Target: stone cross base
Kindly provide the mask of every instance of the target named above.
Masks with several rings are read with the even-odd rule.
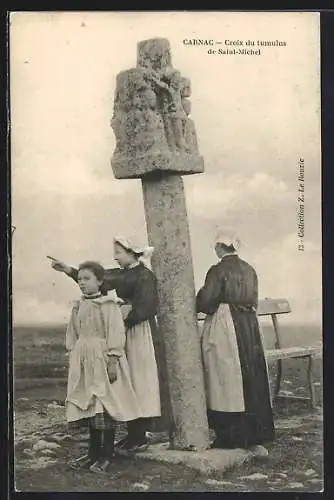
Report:
[[[114,155],[112,162],[113,173],[116,179],[129,179],[142,178],[146,175],[153,172],[159,172],[164,173],[173,172],[179,175],[187,175],[204,172],[204,162],[202,157],[197,155],[165,153],[157,152],[159,153],[147,155],[140,157],[127,157]]]
[[[255,458],[252,452],[244,449],[234,449],[230,450],[216,449],[208,450],[200,452],[189,452],[169,449],[168,443],[151,445],[145,452],[136,454],[135,457],[138,460],[151,460],[159,462],[174,464],[180,464],[185,465],[202,473],[207,474],[215,472],[222,472],[229,470],[233,467],[238,467],[247,462]]]

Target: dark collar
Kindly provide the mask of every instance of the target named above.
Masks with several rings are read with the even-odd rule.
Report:
[[[83,300],[91,299],[95,299],[101,297],[103,293],[99,292],[98,293],[90,295],[87,295],[83,294],[82,297]]]
[[[238,254],[236,253],[232,253],[234,254],[226,254],[222,259],[221,257],[220,262],[223,262],[227,260],[239,258]]]

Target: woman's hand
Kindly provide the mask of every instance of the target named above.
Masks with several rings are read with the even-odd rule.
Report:
[[[56,270],[56,271],[63,272],[67,274],[70,274],[71,270],[71,267],[60,261],[56,260],[52,260],[51,264],[52,268]]]
[[[114,356],[108,356],[107,363],[107,371],[110,383],[111,384],[117,380],[117,370],[118,358]]]

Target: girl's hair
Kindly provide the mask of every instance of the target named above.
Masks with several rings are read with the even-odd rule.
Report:
[[[96,277],[99,281],[102,281],[105,273],[105,270],[101,264],[97,262],[93,261],[86,261],[82,263],[79,266],[78,270],[86,269],[91,271]]]

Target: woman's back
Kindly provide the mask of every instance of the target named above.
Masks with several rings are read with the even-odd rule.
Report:
[[[231,304],[242,304],[246,305],[251,304],[257,304],[258,298],[258,282],[255,270],[246,262],[241,259],[236,255],[232,255],[221,260],[221,261],[218,265],[220,277],[223,284],[223,291],[224,301]]]
[[[226,303],[234,305],[256,306],[258,299],[258,282],[255,270],[246,262],[241,259],[235,254],[229,254],[220,260],[220,262],[210,268],[207,274],[204,286],[202,287],[197,296],[197,311],[209,314],[213,314],[221,303]]]

